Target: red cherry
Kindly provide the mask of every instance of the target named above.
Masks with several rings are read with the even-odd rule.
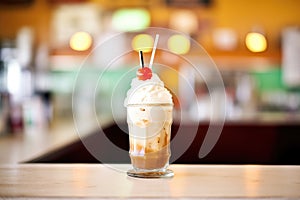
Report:
[[[144,80],[151,79],[152,75],[152,71],[151,69],[147,67],[143,67],[143,68],[138,69],[137,74],[138,79],[140,80]]]

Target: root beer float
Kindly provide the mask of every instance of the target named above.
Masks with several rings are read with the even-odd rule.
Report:
[[[133,168],[126,173],[130,176],[147,178],[162,177],[171,177],[175,174],[168,168],[170,155],[170,142],[173,104],[171,93],[165,88],[163,83],[156,74],[152,72],[153,59],[158,40],[158,34],[155,40],[149,67],[144,66],[143,55],[141,51],[139,52],[140,58],[140,67],[137,72],[137,77],[132,80],[130,89],[128,90],[124,105],[127,109],[127,120],[129,131],[130,148],[129,153]]]

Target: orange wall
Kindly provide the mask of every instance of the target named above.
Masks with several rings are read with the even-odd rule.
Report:
[[[233,52],[235,56],[242,51],[242,55],[252,55],[247,50],[244,44],[245,35],[255,27],[261,28],[265,33],[269,42],[269,46],[267,54],[278,54],[280,49],[280,35],[283,28],[289,26],[300,26],[300,11],[299,13],[300,4],[300,0],[213,0],[211,6],[204,8],[193,9],[198,15],[201,26],[207,28],[201,31],[199,41],[204,47],[211,52],[215,51],[212,45],[212,37],[211,39],[212,31],[216,28],[232,28],[238,33],[239,45],[237,51]],[[159,8],[152,12],[154,21],[159,25],[167,24],[170,13],[177,9]]]
[[[29,26],[34,29],[35,35],[37,42],[48,40],[49,36],[49,30],[50,8],[48,4],[47,4],[46,0],[35,0],[34,4],[26,6],[6,6],[0,5],[0,39],[9,38],[13,39],[19,29],[23,26]]]
[[[211,48],[209,40],[210,31],[215,28],[222,27],[228,27],[236,30],[240,38],[240,42],[242,46],[244,36],[254,26],[260,26],[265,30],[270,42],[270,51],[278,51],[279,49],[280,33],[283,28],[289,25],[296,25],[300,26],[300,0],[212,0],[213,2],[211,6],[207,8],[202,8],[194,9],[197,13],[200,20],[208,20],[209,26],[207,33],[207,41],[205,45],[209,48]],[[49,22],[52,7],[47,2],[47,0],[35,0],[35,4],[25,7],[20,7],[16,6],[12,7],[0,7],[0,39],[7,38],[7,37],[11,38],[15,36],[17,31],[20,27],[25,25],[33,27],[36,34],[37,42],[49,39]],[[156,5],[150,6],[152,11],[154,24],[161,25],[166,24],[170,11],[169,7],[158,7],[164,4],[160,3],[156,3]]]
[[[216,7],[212,9],[212,13],[214,21],[214,26],[227,27],[231,27],[235,29],[239,34],[242,38],[254,26],[261,26],[265,31],[270,42],[270,48],[278,48],[279,41],[280,37],[280,33],[283,28],[290,25],[296,25],[300,26],[300,1],[298,0],[217,0],[215,6]]]

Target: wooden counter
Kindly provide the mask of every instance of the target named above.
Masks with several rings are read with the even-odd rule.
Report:
[[[13,164],[25,162],[36,158],[40,156],[45,155],[62,148],[90,134],[97,128],[97,124],[92,123],[88,120],[85,124],[80,126],[82,131],[81,130],[80,137],[75,126],[73,119],[62,119],[54,121],[49,128],[36,128],[19,133],[9,133],[5,135],[0,136],[0,164]],[[102,118],[101,121],[103,125],[107,125],[111,123],[111,119],[106,119]]]
[[[68,144],[73,141],[78,139],[78,135],[76,134],[76,130],[73,125],[71,121],[65,121],[61,122],[57,122],[49,128],[40,128],[33,131],[28,131],[20,133],[9,133],[0,137],[0,163],[7,164],[13,164],[26,161],[47,153]]]
[[[156,199],[173,199],[177,198],[192,199],[210,198],[217,199],[240,199],[245,198],[262,199],[266,198],[277,199],[287,198],[294,199],[300,199],[300,166],[273,166],[251,165],[171,165],[170,169],[174,169],[175,175],[172,179],[137,179],[126,176],[125,171],[130,165],[114,165],[106,166],[99,164],[74,164],[70,165],[62,164],[21,164],[19,165],[0,165],[0,197],[11,198],[31,198],[36,197],[39,199],[52,198],[86,198],[109,199],[121,198],[126,199],[134,198],[139,199],[155,198]],[[117,168],[122,170],[120,172],[111,168]]]

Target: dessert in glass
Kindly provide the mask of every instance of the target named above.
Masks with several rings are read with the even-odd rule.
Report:
[[[173,105],[171,93],[164,87],[164,84],[155,73],[152,73],[152,68],[144,66],[142,52],[140,52],[141,68],[138,69],[137,73],[137,77],[132,80],[131,87],[128,92],[124,104],[127,108],[127,120],[129,131],[129,138],[130,146],[129,153],[131,160],[132,168],[127,173],[129,176],[146,178],[173,177],[174,174],[172,170],[168,169],[169,163],[169,159],[171,154],[170,147],[172,117]]]

